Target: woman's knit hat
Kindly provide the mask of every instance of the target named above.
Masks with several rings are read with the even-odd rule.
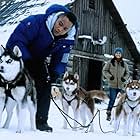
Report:
[[[121,48],[115,48],[114,50],[114,54],[117,52],[121,52],[119,53],[123,54],[123,49]]]

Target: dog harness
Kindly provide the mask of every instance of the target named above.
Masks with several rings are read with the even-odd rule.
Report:
[[[30,91],[28,87],[30,86],[26,86],[26,79],[28,78],[29,83],[27,84],[31,86],[33,82],[32,82],[31,78],[28,73],[25,69],[24,67],[23,69],[22,59],[21,57],[17,57],[12,51],[4,48],[5,52],[2,54],[6,56],[6,55],[10,55],[11,58],[20,62],[20,70],[18,74],[15,78],[14,80],[9,81],[4,79],[2,75],[0,75],[0,87],[3,87],[5,90],[6,97],[5,102],[6,104],[8,97],[9,97],[13,99],[14,100],[15,100],[12,94],[11,93],[11,89],[16,88],[18,86],[25,86],[26,90],[25,96],[27,96],[30,92],[31,94],[31,90]],[[24,96],[23,100],[24,102],[24,98],[25,98]],[[29,88],[31,89],[33,88]]]
[[[14,80],[10,81],[5,80],[0,74],[0,87],[4,87],[6,96],[6,100],[8,96],[9,97],[10,97],[14,100],[15,100],[12,95],[11,93],[11,89],[17,87],[15,86],[19,86],[23,85],[21,86],[25,85],[25,77],[23,73],[24,72],[19,72],[19,73]]]
[[[130,106],[128,102],[126,100],[127,105],[129,106],[133,113],[134,108],[135,109],[139,104],[139,100],[138,102],[134,107]],[[130,100],[127,96],[127,100],[131,102],[136,102],[138,100],[134,101]]]
[[[76,96],[76,91],[78,90],[76,89],[73,91],[71,96],[74,96],[71,100],[68,100],[65,98],[64,94],[62,94],[62,98],[65,100],[65,99],[69,106],[71,105],[71,103],[74,99],[78,99],[78,97]],[[68,95],[65,90],[65,93],[67,96],[70,96]],[[75,96],[74,96],[75,95]]]

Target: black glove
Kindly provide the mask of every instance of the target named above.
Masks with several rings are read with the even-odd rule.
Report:
[[[112,76],[111,75],[110,80],[114,80],[114,76]]]
[[[51,71],[50,75],[50,79],[51,83],[57,83],[57,78],[58,80],[59,76],[58,74],[53,72],[53,74]]]
[[[121,76],[121,81],[123,82],[127,81],[122,77]]]

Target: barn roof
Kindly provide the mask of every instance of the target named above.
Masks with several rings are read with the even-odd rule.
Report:
[[[109,11],[112,16],[114,22],[116,26],[123,35],[125,40],[126,40],[126,41],[128,45],[128,50],[129,50],[131,54],[134,59],[134,62],[136,62],[140,63],[140,54],[137,49],[136,45],[133,40],[131,36],[126,27],[126,23],[125,25],[121,17],[114,4],[112,1],[113,0],[104,0],[105,2],[105,4],[109,10]]]
[[[128,49],[130,52],[133,58],[134,58],[134,62],[139,63],[140,63],[140,54],[137,49],[136,45],[126,27],[126,23],[125,25],[119,13],[114,4],[112,0],[104,0],[104,2],[107,8],[108,8],[111,15],[113,19],[114,23],[119,30],[119,33],[120,31],[123,35],[123,36],[127,43]],[[76,0],[75,1],[67,5],[67,6],[71,7],[69,6],[72,5]]]

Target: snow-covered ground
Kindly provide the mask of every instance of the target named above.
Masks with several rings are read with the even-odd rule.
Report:
[[[92,139],[96,139],[101,140],[106,139],[110,140],[112,139],[117,140],[117,139],[121,140],[125,139],[130,140],[134,140],[132,139],[138,140],[140,137],[140,133],[137,133],[137,136],[130,136],[132,135],[127,136],[123,136],[123,122],[122,122],[118,132],[116,134],[109,131],[113,131],[113,125],[109,125],[111,124],[105,119],[106,117],[105,110],[107,106],[104,103],[100,104],[102,105],[98,104],[95,106],[99,109],[101,109],[100,114],[98,113],[95,118],[93,122],[94,124],[94,132],[89,132],[85,133],[87,129],[86,127],[84,130],[71,131],[73,130],[69,127],[67,128],[69,129],[64,129],[62,128],[63,124],[63,119],[64,119],[60,112],[56,106],[52,101],[51,104],[49,116],[49,125],[53,127],[53,131],[52,133],[42,132],[38,130],[35,132],[30,131],[29,115],[28,111],[25,110],[26,114],[25,121],[25,128],[23,133],[19,134],[20,133],[15,133],[17,124],[17,119],[15,111],[14,112],[14,113],[11,124],[9,129],[0,129],[0,139],[3,140],[16,140],[18,139],[23,140],[27,139],[38,140],[47,140],[47,139],[51,140],[55,140],[59,139],[64,140],[75,140],[80,139],[78,140]],[[69,115],[73,118],[73,114],[71,108],[70,109]],[[61,105],[60,101],[57,100],[56,102],[61,109]],[[3,115],[3,120],[5,119],[6,115],[5,111]],[[70,124],[73,125],[73,124],[72,120],[69,119]],[[99,122],[99,118],[101,122],[101,129],[100,127]],[[89,121],[89,119],[87,123],[88,125]],[[80,123],[80,118],[79,121]]]

